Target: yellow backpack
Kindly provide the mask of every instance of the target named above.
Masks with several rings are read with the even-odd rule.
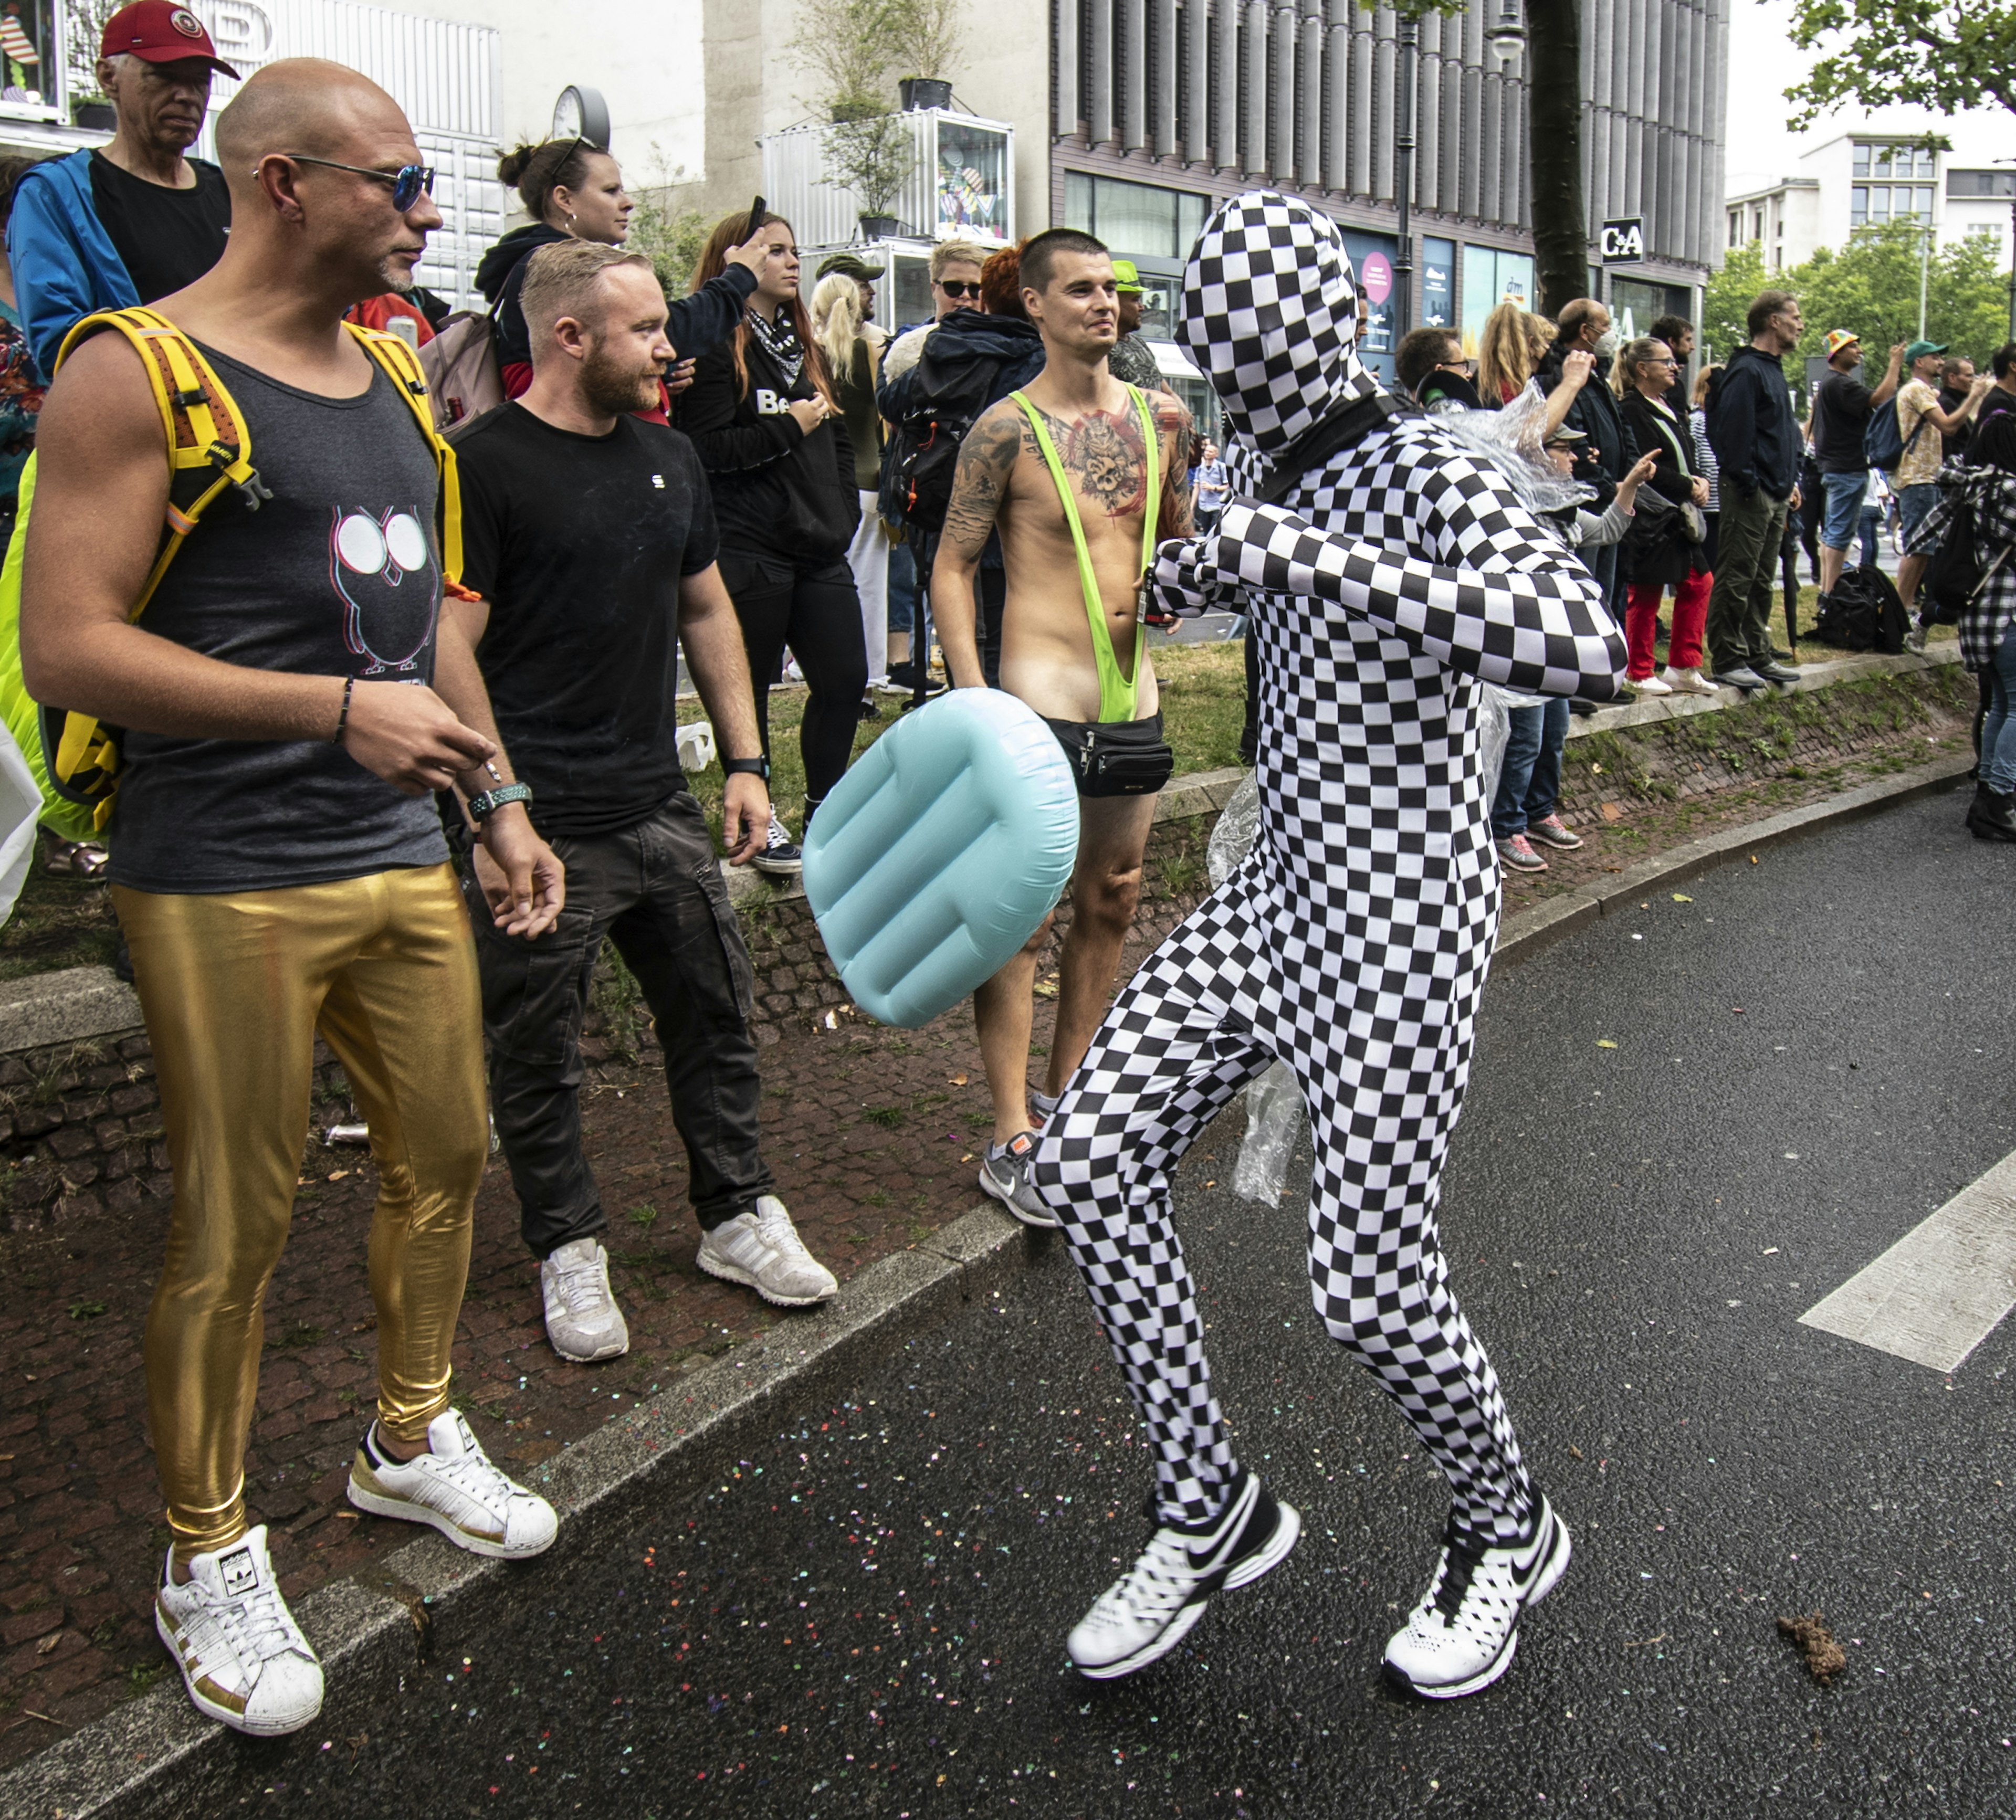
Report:
[[[81,319],[65,336],[56,369],[85,338],[108,329],[122,334],[139,354],[160,413],[171,475],[163,543],[128,619],[137,621],[182,545],[225,489],[236,489],[251,511],[271,496],[254,467],[249,433],[232,396],[194,343],[164,317],[139,307],[92,314]],[[0,574],[0,712],[43,793],[42,823],[67,839],[86,839],[110,819],[121,762],[121,730],[104,726],[91,715],[34,702],[23,682],[19,638],[23,555],[34,489],[36,460],[31,455],[20,477],[16,521]],[[435,430],[425,377],[415,351],[399,336],[346,322],[344,326],[392,382],[434,452],[440,479],[441,559],[445,588],[457,592],[463,559],[459,497],[455,452]]]

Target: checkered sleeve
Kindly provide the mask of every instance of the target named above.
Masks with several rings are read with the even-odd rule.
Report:
[[[1237,501],[1227,505],[1213,538],[1193,540],[1175,559],[1157,563],[1157,585],[1179,584],[1190,593],[1220,600],[1229,592],[1248,590],[1329,601],[1393,634],[1449,668],[1519,691],[1605,700],[1615,694],[1625,662],[1625,647],[1592,576],[1563,554],[1537,548],[1521,556],[1531,566],[1482,570],[1450,567],[1316,527],[1281,507]]]
[[[1172,540],[1159,545],[1147,578],[1151,602],[1164,613],[1178,617],[1193,617],[1229,605],[1237,611],[1236,586],[1220,577],[1211,559],[1218,541],[1215,530],[1186,540]]]

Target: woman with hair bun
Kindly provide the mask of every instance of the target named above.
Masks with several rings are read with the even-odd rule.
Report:
[[[533,372],[528,333],[519,300],[529,255],[542,246],[573,238],[618,246],[625,243],[635,201],[624,189],[621,168],[610,153],[576,138],[520,145],[505,154],[498,164],[499,181],[514,189],[531,221],[503,236],[484,256],[477,271],[477,287],[492,305],[498,357],[506,398],[517,398],[530,385]],[[682,365],[718,345],[733,329],[755,286],[760,255],[737,246],[729,250],[719,282],[670,304],[667,333]],[[665,421],[663,400],[659,410],[644,415]]]

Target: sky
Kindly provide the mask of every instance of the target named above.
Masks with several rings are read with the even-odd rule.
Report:
[[[1798,151],[1802,143],[1819,143],[1869,117],[1852,106],[1822,117],[1805,135],[1794,135],[1784,124],[1793,108],[1784,92],[1802,77],[1819,53],[1798,51],[1791,45],[1787,28],[1793,11],[1792,0],[1730,0],[1730,53],[1726,138],[1726,194],[1741,194],[1796,173]],[[1963,162],[1985,162],[2011,149],[2008,124],[2000,110],[1951,118],[1940,125]],[[1896,110],[1872,122],[1878,130],[1915,131],[1928,123],[1915,110]]]
[[[1802,77],[1814,55],[1795,49],[1787,37],[1787,26],[1793,9],[1790,0],[1731,0],[1726,166],[1727,192],[1735,195],[1793,172],[1798,138],[1784,126],[1792,106],[1784,99],[1784,91]]]

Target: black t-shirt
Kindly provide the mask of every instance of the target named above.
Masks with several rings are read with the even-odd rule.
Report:
[[[1815,455],[1821,473],[1867,473],[1868,465],[1863,441],[1872,409],[1870,390],[1853,374],[1831,370],[1821,381],[1816,393]]]
[[[481,417],[457,443],[464,544],[463,584],[491,602],[479,657],[501,736],[517,776],[532,786],[531,817],[542,833],[590,835],[634,826],[684,787],[675,746],[675,651],[680,581],[715,563],[718,539],[709,484],[691,444],[682,433],[627,415],[607,437],[590,437],[556,429],[513,401]]]
[[[199,159],[187,160],[197,179],[194,189],[182,191],[135,177],[95,151],[90,163],[93,205],[144,304],[179,290],[207,273],[222,255],[231,222],[231,206],[225,177],[217,165]]]

